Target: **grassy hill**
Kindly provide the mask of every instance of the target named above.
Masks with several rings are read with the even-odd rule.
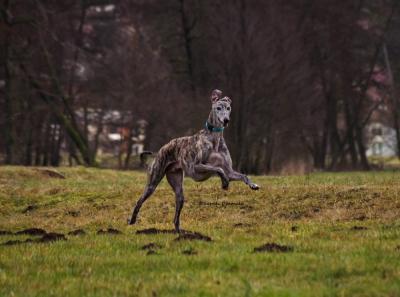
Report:
[[[59,175],[45,168],[0,167],[0,296],[330,296],[400,296],[400,172],[361,173],[321,173],[304,176],[277,177],[265,176],[253,178],[262,188],[256,193],[241,183],[232,183],[228,191],[221,190],[218,178],[201,183],[185,180],[185,192],[186,202],[181,215],[181,228],[210,237],[212,241],[179,239],[177,234],[136,234],[143,229],[171,230],[174,211],[174,194],[164,180],[155,193],[144,205],[135,226],[128,226],[126,222],[133,206],[143,189],[146,178],[144,173],[81,168],[58,168]],[[14,234],[30,228],[41,228],[51,235]],[[80,229],[86,234],[74,235],[67,233]],[[264,245],[261,252],[253,250]],[[98,230],[107,230],[99,235]]]

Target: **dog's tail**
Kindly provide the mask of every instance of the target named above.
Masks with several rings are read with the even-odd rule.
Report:
[[[144,168],[146,168],[147,156],[153,155],[153,152],[149,151],[143,151],[140,155],[140,166]]]

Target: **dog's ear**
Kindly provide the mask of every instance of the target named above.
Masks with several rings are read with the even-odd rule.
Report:
[[[222,95],[222,91],[221,91],[217,89],[216,89],[212,91],[211,96],[211,102],[214,103],[221,99]]]

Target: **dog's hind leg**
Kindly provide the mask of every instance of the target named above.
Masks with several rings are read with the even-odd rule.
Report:
[[[176,207],[174,221],[175,231],[179,233],[180,231],[180,214],[184,204],[183,185],[183,172],[182,170],[179,170],[175,171],[167,172],[166,175],[168,182],[174,191],[175,193],[176,203]]]
[[[165,175],[165,171],[164,169],[160,170],[155,170],[154,168],[156,167],[153,167],[151,173],[150,171],[149,181],[145,188],[144,192],[137,202],[132,212],[131,218],[127,221],[129,225],[135,224],[137,217],[138,214],[143,204],[154,192],[156,188],[164,176]]]

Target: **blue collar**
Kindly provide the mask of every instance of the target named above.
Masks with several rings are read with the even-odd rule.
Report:
[[[212,132],[222,132],[224,131],[224,127],[215,127],[208,123],[208,121],[206,121],[205,126],[206,129]]]

